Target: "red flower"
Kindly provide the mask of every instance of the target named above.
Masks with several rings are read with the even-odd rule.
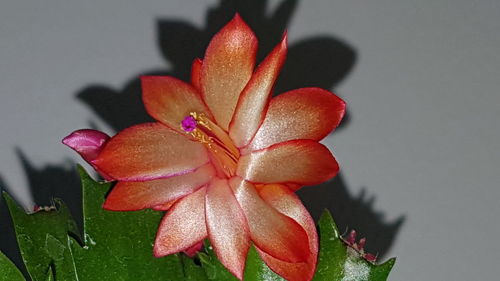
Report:
[[[142,77],[143,99],[146,109],[158,122],[137,125],[121,131],[98,149],[98,155],[92,159],[87,158],[99,171],[117,182],[103,205],[106,210],[127,211],[149,208],[167,211],[159,227],[153,252],[158,257],[184,251],[193,252],[202,240],[208,237],[220,261],[238,278],[242,280],[247,252],[251,243],[255,245],[263,259],[270,268],[288,280],[310,280],[314,273],[317,259],[318,239],[314,222],[294,192],[301,186],[318,184],[335,176],[338,171],[338,164],[328,149],[318,142],[338,125],[344,113],[345,103],[331,92],[317,88],[304,88],[290,91],[271,99],[271,92],[286,55],[287,47],[286,36],[254,71],[257,39],[251,30],[238,15],[214,36],[208,47],[203,60],[198,59],[193,62],[191,85],[171,77]],[[78,151],[78,145],[71,146]]]

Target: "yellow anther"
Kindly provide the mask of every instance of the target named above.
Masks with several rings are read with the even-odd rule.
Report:
[[[196,126],[192,126],[190,122],[191,127],[189,128],[195,127],[192,131],[183,130],[195,140],[206,146],[209,150],[218,164],[216,165],[222,173],[229,177],[234,176],[239,156],[240,158],[240,153],[227,133],[211,120],[203,113],[194,112],[190,112],[187,118],[191,118],[196,122]]]

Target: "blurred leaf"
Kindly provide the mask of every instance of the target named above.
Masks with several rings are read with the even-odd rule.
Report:
[[[44,281],[55,281],[54,272],[52,265],[47,273],[46,280]]]
[[[14,264],[1,252],[0,253],[0,281],[25,281],[25,279],[22,274]]]
[[[252,245],[249,250],[247,257],[244,275],[244,281],[285,281],[284,279],[275,273],[264,263],[253,245]],[[207,280],[234,281],[238,281],[239,280],[227,270],[218,259],[208,240],[205,243],[205,252],[198,254],[199,258],[208,278]],[[205,280],[204,278],[199,280]]]
[[[387,278],[391,269],[395,262],[394,258],[380,265],[376,265],[366,260],[355,250],[344,243],[341,238],[335,223],[330,213],[326,210],[322,215],[319,221],[320,237],[320,249],[317,270],[315,275],[312,281],[385,281]]]
[[[15,202],[7,193],[3,194],[12,218],[20,251],[27,270],[33,281],[45,281],[47,278],[47,273],[52,265],[60,280],[78,280],[71,252],[68,246],[68,233],[77,234],[76,227],[67,207],[60,200],[55,200],[55,206],[42,208],[34,213],[28,214],[20,207]]]
[[[187,257],[186,255],[181,255],[181,259],[183,264],[184,270],[185,280],[188,281],[207,281],[209,280],[204,269],[200,265],[196,264],[195,259]]]
[[[205,245],[205,253],[198,253],[199,258],[209,280],[228,281],[238,281],[238,279],[227,270],[218,259],[213,249],[208,240],[205,240],[204,247]]]
[[[254,246],[252,246],[249,251],[247,258],[244,276],[245,281],[287,281],[275,273],[263,262]]]

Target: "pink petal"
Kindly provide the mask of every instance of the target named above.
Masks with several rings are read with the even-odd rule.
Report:
[[[311,280],[315,272],[318,252],[318,237],[314,220],[312,218],[297,196],[286,186],[277,184],[267,185],[258,190],[261,198],[267,203],[283,214],[292,218],[302,226],[306,232],[309,240],[309,248],[312,253],[307,261],[302,263],[290,263],[274,258],[260,249],[257,249],[265,263],[274,271],[289,281],[307,281]]]
[[[178,176],[162,179],[140,182],[129,182],[121,181],[117,183],[107,197],[103,207],[104,209],[116,211],[131,211],[149,208],[161,209],[167,206],[159,206],[173,201],[195,191],[208,183],[215,174],[215,170],[211,164],[207,164],[190,173]]]
[[[202,60],[200,58],[196,58],[193,62],[191,72],[191,83],[197,90],[201,91],[201,87],[200,83],[201,75]]]
[[[179,200],[174,200],[165,203],[156,205],[151,207],[151,209],[158,211],[167,211]]]
[[[163,125],[159,123],[145,123],[125,129],[109,140],[97,158],[92,163],[107,174],[116,179],[122,181],[144,181],[180,175],[190,172],[207,163],[209,160],[207,152],[203,145],[197,142],[191,141]]]
[[[280,44],[278,44],[259,66],[246,86],[240,97],[232,120],[230,126],[229,133],[234,142],[237,147],[242,147],[248,144],[254,135],[264,119],[265,112],[267,108],[273,87],[286,57],[287,49],[287,36],[285,34]]]
[[[295,221],[277,211],[266,203],[258,194],[253,184],[247,182],[237,177],[230,179],[230,185],[247,219],[250,232],[250,236],[255,245],[270,255],[278,259],[289,262],[302,262],[307,260],[311,254],[309,247],[308,236],[302,227]]]
[[[253,183],[289,183],[303,185],[312,185],[321,183],[333,177],[337,174],[339,167],[335,159],[328,149],[323,145],[315,141],[309,140],[293,140],[274,145],[262,150],[255,151],[240,158],[236,174]]]
[[[168,255],[190,249],[197,244],[207,236],[205,217],[205,211],[204,204],[206,188],[202,188],[197,191],[189,195],[178,201],[164,217],[161,222],[156,237],[154,247],[154,255],[157,257]]]
[[[243,212],[229,186],[227,180],[214,179],[208,187],[206,197],[206,214],[208,234],[211,243],[218,258],[227,269],[238,278],[242,281],[247,254],[250,244],[250,240],[248,226]]]
[[[305,139],[320,140],[329,134],[332,130],[338,126],[345,112],[345,103],[337,96],[325,90],[318,88],[301,88],[280,95],[272,99],[263,122],[247,149],[248,150],[256,150],[264,148],[274,144],[290,140]]]
[[[237,14],[234,18],[213,37],[207,49],[201,70],[201,87],[204,100],[213,114],[217,122],[223,129],[227,131],[230,122],[241,92],[251,77],[252,76],[257,48],[257,40],[253,32]]]
[[[209,117],[211,116],[208,109],[202,100],[197,90],[190,85],[175,78],[167,76],[143,76],[141,78],[143,93],[143,98],[144,104],[148,113],[157,120],[171,128],[184,134],[181,125],[182,120],[192,112],[202,113]]]
[[[107,180],[111,180],[113,179],[100,170],[94,165],[93,166],[91,162],[96,159],[98,155],[101,151],[103,147],[107,142],[111,138],[106,134],[97,130],[87,129],[81,129],[83,130],[78,130],[65,137],[62,141],[65,145],[76,151],[84,160],[88,162]]]

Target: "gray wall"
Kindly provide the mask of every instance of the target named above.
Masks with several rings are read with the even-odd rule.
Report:
[[[343,230],[353,227],[368,237],[368,248],[386,257],[397,256],[398,262],[390,280],[497,280],[500,273],[499,260],[500,170],[500,33],[500,2],[460,0],[414,1],[409,0],[349,1],[324,0],[320,1],[270,1],[267,10],[256,1],[248,1],[239,11],[260,35],[264,52],[278,41],[282,28],[287,25],[291,47],[289,59],[277,90],[316,85],[334,90],[348,102],[348,117],[341,128],[323,141],[335,152],[343,171],[335,181],[304,189],[300,194],[315,217],[325,206],[330,209]],[[92,127],[111,132],[146,119],[138,101],[137,75],[148,73],[164,73],[185,77],[193,55],[201,55],[210,35],[232,14],[230,1],[208,1],[124,0],[90,1],[45,0],[41,1],[3,1],[0,6],[0,173],[4,186],[27,207],[34,203],[48,203],[50,194],[64,198],[78,215],[78,183],[73,170],[74,162],[83,162],[60,143],[60,139],[74,129]],[[13,238],[2,230],[2,247],[8,250]],[[0,215],[4,226],[9,224],[3,206]]]

